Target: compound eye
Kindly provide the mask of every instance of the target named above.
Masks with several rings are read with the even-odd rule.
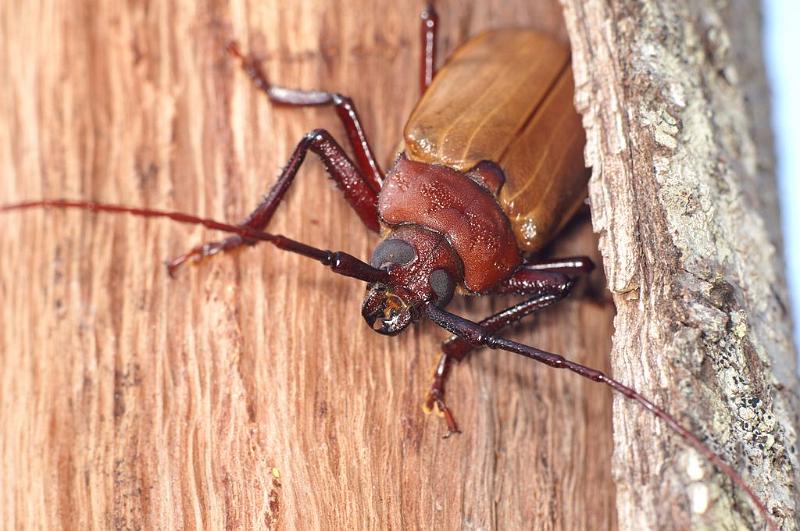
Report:
[[[398,239],[387,239],[378,244],[374,251],[370,260],[370,265],[377,268],[387,270],[392,267],[405,265],[413,261],[417,257],[414,249],[408,242]]]
[[[439,306],[443,306],[450,302],[453,296],[455,289],[455,283],[449,273],[442,269],[437,269],[430,274],[429,281],[430,286],[436,296],[436,304]]]

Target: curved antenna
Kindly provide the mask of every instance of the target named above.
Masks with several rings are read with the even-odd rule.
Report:
[[[697,436],[678,422],[674,417],[635,390],[619,382],[600,371],[569,360],[561,356],[494,335],[490,330],[478,324],[441,309],[432,303],[426,303],[425,313],[436,324],[476,346],[481,346],[512,352],[545,364],[556,369],[566,369],[593,381],[602,383],[638,404],[651,413],[665,422],[669,428],[680,436],[721,470],[738,487],[747,493],[772,530],[778,530],[777,525],[772,519],[765,504],[744,480],[738,472],[713,451]]]
[[[186,214],[180,212],[131,207],[120,205],[87,201],[79,201],[60,199],[39,200],[0,205],[0,213],[21,210],[40,208],[53,208],[72,209],[119,214],[124,214],[146,218],[167,218],[181,223],[201,225],[211,229],[237,234],[250,239],[269,242],[280,249],[314,259],[327,266],[335,273],[368,282],[384,281],[389,275],[386,271],[376,268],[344,252],[323,250],[310,246],[287,237],[254,230],[244,227]]]

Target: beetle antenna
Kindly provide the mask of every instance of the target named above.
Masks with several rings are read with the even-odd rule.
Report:
[[[778,527],[772,519],[765,504],[744,480],[739,473],[712,450],[696,435],[679,423],[676,418],[633,389],[619,382],[600,371],[569,360],[559,355],[497,336],[481,325],[446,311],[429,302],[425,307],[426,314],[433,322],[477,347],[483,346],[495,349],[509,351],[559,369],[567,369],[583,377],[606,385],[639,405],[666,423],[671,430],[679,435],[725,474],[737,486],[745,491],[771,528],[777,531]]]
[[[374,282],[387,279],[388,272],[374,267],[344,252],[323,250],[305,244],[284,236],[254,230],[247,227],[220,222],[212,219],[198,217],[180,212],[131,207],[115,204],[59,199],[39,200],[0,205],[0,213],[27,209],[48,208],[75,209],[118,214],[124,214],[147,218],[167,218],[177,222],[204,226],[211,229],[237,234],[245,238],[268,242],[283,250],[314,259],[327,266],[335,273],[368,282]]]

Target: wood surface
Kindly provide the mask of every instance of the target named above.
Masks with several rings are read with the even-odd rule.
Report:
[[[48,211],[3,216],[0,243],[0,524],[5,528],[126,529],[468,528],[613,529],[616,525],[615,488],[611,480],[611,399],[605,388],[506,354],[484,352],[455,368],[448,395],[464,433],[444,441],[444,422],[420,411],[444,333],[426,323],[394,339],[374,335],[359,316],[363,285],[331,274],[318,265],[263,245],[186,270],[170,281],[161,262],[218,233],[173,224],[76,212]],[[353,97],[382,161],[390,162],[417,94],[419,3],[379,1],[103,2],[3,2],[0,6],[0,65],[6,77],[0,95],[0,202],[43,197],[83,198],[179,210],[236,221],[247,213],[267,188],[303,133],[324,126],[343,139],[343,133],[331,109],[295,110],[270,106],[222,50],[231,37],[260,56],[270,77],[289,86],[338,90]],[[602,267],[571,299],[527,321],[512,336],[599,368],[607,368],[613,309],[603,295]],[[313,244],[366,257],[375,244],[311,157],[270,229]],[[465,2],[440,1],[443,53],[483,29],[523,24],[567,40],[558,4],[516,0]],[[596,255],[597,243],[583,214],[552,253]],[[460,301],[452,308],[477,319],[511,300]]]
[[[587,161],[594,167],[590,188],[592,216],[617,312],[612,360],[615,375],[664,404],[730,462],[761,497],[783,530],[798,528],[798,391],[796,355],[792,346],[790,316],[780,254],[781,242],[769,124],[769,97],[761,51],[760,4],[748,0],[659,2],[654,0],[564,0],[565,15],[572,45],[578,107],[587,130]],[[614,401],[615,467],[620,527],[626,529],[763,529],[765,524],[739,490],[651,418],[618,401]]]

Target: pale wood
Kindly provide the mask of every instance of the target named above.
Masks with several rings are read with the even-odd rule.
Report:
[[[798,528],[797,394],[796,359],[792,344],[785,283],[783,278],[768,115],[769,101],[760,49],[760,17],[758,3],[742,0],[727,2],[690,2],[563,0],[572,45],[578,107],[587,130],[587,161],[595,168],[590,186],[593,219],[617,311],[612,359],[615,374],[674,411],[738,469],[761,496],[784,529]],[[614,473],[617,480],[620,528],[626,529],[704,528],[715,529],[763,528],[764,522],[728,481],[649,416],[617,401],[614,415],[615,437]]]
[[[449,398],[465,433],[445,441],[442,420],[420,413],[442,332],[426,324],[394,339],[372,334],[359,315],[363,285],[330,275],[322,267],[262,246],[185,271],[175,280],[168,279],[160,262],[217,233],[170,224],[71,212],[40,212],[4,216],[0,242],[0,521],[4,528],[185,528],[467,528],[614,529],[614,488],[610,481],[611,434],[610,396],[602,387],[507,355],[484,352],[454,371]],[[0,60],[4,75],[0,135],[1,202],[36,197],[87,198],[182,210],[236,221],[253,207],[304,132],[320,125],[343,137],[332,111],[277,109],[268,105],[222,51],[223,41],[234,36],[263,57],[269,75],[291,86],[337,89],[354,97],[372,142],[388,161],[416,97],[419,4],[360,0],[303,3],[255,0],[247,2],[3,2],[0,6]],[[325,179],[317,161],[310,161],[271,228],[308,242],[366,257],[375,242]],[[612,307],[600,296],[603,280],[596,274],[589,289],[525,324],[512,336],[601,368],[607,365]],[[566,38],[558,5],[515,0],[468,3],[440,1],[444,52],[483,29],[523,24]],[[597,247],[584,217],[553,252],[589,254]],[[476,318],[510,301],[485,299],[454,307]]]

